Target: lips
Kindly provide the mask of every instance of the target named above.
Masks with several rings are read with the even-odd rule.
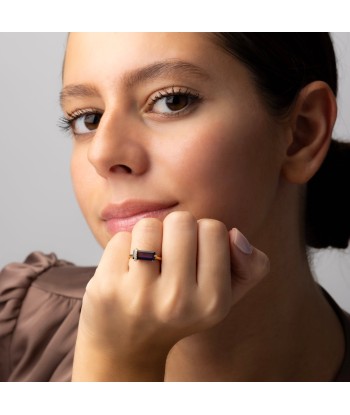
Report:
[[[177,203],[172,202],[166,203],[138,200],[130,200],[120,204],[110,204],[102,211],[100,216],[106,223],[107,230],[111,235],[121,231],[126,231],[130,232],[134,226],[140,219],[149,217],[156,218],[163,220],[167,214],[171,212]]]

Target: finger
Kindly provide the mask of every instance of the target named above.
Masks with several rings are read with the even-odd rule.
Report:
[[[237,302],[251,290],[255,286],[269,273],[270,267],[269,259],[266,254],[251,245],[241,232],[234,228],[229,232],[231,253],[232,295],[233,305]]]
[[[207,219],[198,220],[198,256],[197,273],[198,285],[204,287],[209,291],[226,290],[231,287],[230,256],[230,245],[228,233],[226,227],[223,223],[216,220]]]
[[[157,256],[162,256],[161,247],[162,249],[162,222],[155,218],[145,218],[137,222],[132,231],[130,254],[135,249],[155,252]],[[144,277],[154,277],[159,275],[160,271],[160,261],[158,260],[151,261],[145,260],[136,260],[130,259],[129,264],[129,270],[132,272],[136,272],[138,276],[141,272]]]
[[[196,284],[197,242],[197,221],[191,213],[187,212],[176,211],[171,213],[165,218],[163,223],[162,268],[162,275],[169,279],[174,280],[178,283],[184,284]]]
[[[129,264],[129,255],[131,238],[131,234],[128,232],[118,232],[113,236],[107,244],[95,273],[96,278],[101,275],[105,281],[107,278],[114,279],[118,276],[128,272]]]

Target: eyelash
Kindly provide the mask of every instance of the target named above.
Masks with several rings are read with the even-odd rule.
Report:
[[[193,92],[187,88],[184,90],[180,87],[177,91],[175,87],[172,87],[171,90],[162,90],[158,92],[155,96],[151,98],[151,102],[147,105],[150,110],[160,99],[171,96],[187,96],[190,102],[187,107],[183,109],[177,111],[172,114],[160,114],[161,116],[169,118],[179,116],[185,113],[189,110],[189,107],[200,102],[203,99],[198,92]],[[65,132],[69,132],[72,131],[72,126],[75,120],[76,120],[83,115],[101,115],[104,113],[100,110],[95,108],[89,108],[85,109],[80,109],[67,114],[67,117],[65,116],[60,117],[58,127]]]
[[[102,115],[103,113],[102,111],[95,108],[88,108],[86,109],[80,109],[67,114],[67,117],[63,116],[59,118],[59,125],[58,123],[59,128],[65,132],[69,132],[72,131],[72,126],[74,121],[83,115],[87,115],[96,114]]]
[[[163,98],[171,96],[185,96],[189,98],[190,102],[189,106],[194,105],[192,104],[199,103],[202,99],[202,98],[199,93],[195,92],[192,91],[187,88],[184,89],[180,88],[176,90],[176,87],[171,87],[171,90],[167,89],[159,91],[151,100],[152,102],[148,104],[149,109],[150,108],[154,106],[156,102]],[[177,111],[172,114],[168,114],[164,116],[168,117],[178,116],[180,115],[188,109],[188,107],[185,108],[185,109]]]

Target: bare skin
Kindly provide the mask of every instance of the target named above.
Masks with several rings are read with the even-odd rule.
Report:
[[[94,87],[93,95],[63,94],[62,106],[65,112],[81,117],[72,124],[75,135],[72,159],[72,177],[77,198],[84,215],[96,238],[106,250],[84,297],[73,369],[73,380],[164,380],[168,381],[301,380],[331,380],[336,374],[344,355],[344,341],[340,324],[313,279],[306,256],[302,230],[301,198],[305,185],[318,169],[326,154],[336,116],[335,100],[328,86],[321,82],[314,82],[304,88],[288,117],[282,121],[272,117],[264,106],[247,69],[213,43],[207,35],[197,34],[72,34],[69,39],[64,70],[64,86],[87,84]],[[112,232],[100,216],[107,203],[123,203],[136,198],[171,205],[171,210]],[[130,73],[158,62],[174,63],[174,59],[191,63],[204,72],[204,76],[179,66],[147,78],[130,77]],[[162,255],[162,264],[128,260],[128,256],[134,247],[153,250]],[[197,98],[191,98],[175,111],[169,109],[163,96],[190,92]],[[241,252],[235,243],[239,235],[234,227],[240,229],[255,247],[251,254]],[[97,121],[81,113],[92,108],[104,116]]]

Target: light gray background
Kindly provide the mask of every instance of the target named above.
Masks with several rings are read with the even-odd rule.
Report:
[[[59,131],[57,123],[61,114],[58,102],[58,97],[61,85],[61,69],[67,33],[0,33],[0,50],[1,54],[0,77],[1,121],[0,174],[1,204],[0,227],[0,268],[10,262],[22,262],[30,252],[38,250],[47,253],[54,252],[60,257],[71,261],[79,265],[96,265],[99,261],[102,250],[93,237],[82,216],[74,196],[70,179],[69,164],[71,144],[70,138]],[[315,251],[313,257],[315,278],[323,285],[344,309],[350,311],[350,248],[345,251],[329,250]],[[333,37],[338,58],[340,87],[338,100],[339,106],[338,118],[334,136],[350,140],[350,33],[334,33]]]

